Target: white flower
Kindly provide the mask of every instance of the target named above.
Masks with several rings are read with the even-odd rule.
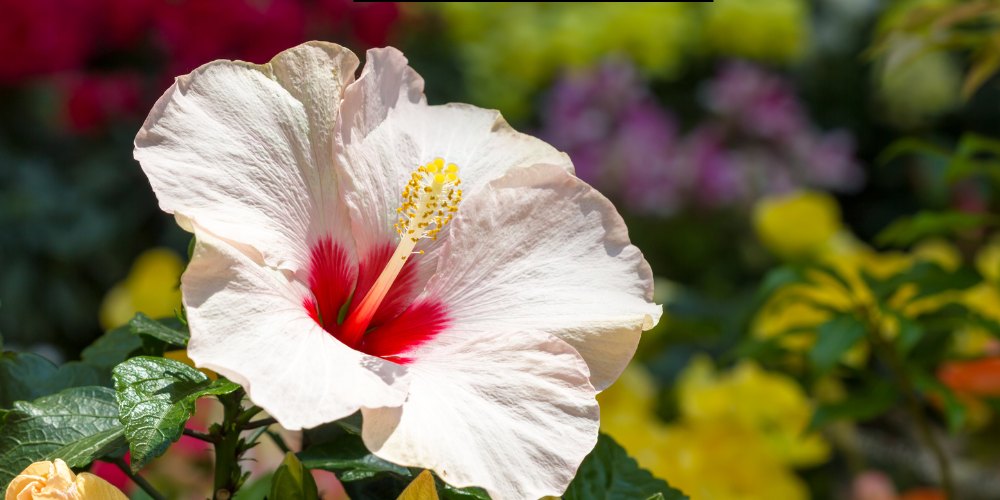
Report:
[[[197,236],[197,248],[181,284],[191,332],[189,354],[198,366],[212,369],[244,385],[251,399],[289,429],[307,428],[363,411],[363,440],[374,454],[398,464],[432,469],[453,486],[481,486],[496,498],[532,498],[561,494],[596,441],[599,417],[594,395],[615,380],[633,355],[640,333],[657,322],[661,309],[652,302],[652,273],[638,250],[629,243],[626,227],[609,201],[573,175],[569,158],[538,139],[513,131],[497,112],[459,104],[427,106],[421,78],[393,48],[369,50],[363,73],[355,80],[358,58],[345,48],[325,43],[310,43],[282,52],[266,65],[216,60],[181,78],[159,99],[135,140],[136,154],[163,208]]]

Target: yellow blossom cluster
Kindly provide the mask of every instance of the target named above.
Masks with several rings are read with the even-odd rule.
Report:
[[[964,291],[951,291],[920,297],[916,285],[908,283],[893,291],[883,303],[879,303],[865,276],[885,280],[923,262],[933,263],[948,271],[956,271],[962,264],[962,257],[955,246],[943,240],[931,239],[915,245],[909,252],[893,251],[877,251],[859,241],[843,227],[836,202],[827,194],[815,192],[801,192],[762,200],[755,209],[755,228],[761,242],[774,253],[789,261],[806,261],[823,266],[828,271],[810,270],[807,282],[790,284],[780,289],[759,309],[751,328],[753,336],[763,339],[777,338],[782,346],[791,350],[806,351],[813,345],[818,328],[838,313],[862,314],[891,338],[899,332],[901,320],[934,311],[950,303],[959,303],[992,319],[1000,320],[1000,289],[995,278],[1000,277],[1000,242],[988,245],[980,251],[977,264],[986,281]],[[983,328],[967,327],[955,333],[955,348],[962,355],[980,354],[992,341]],[[861,363],[866,357],[865,344],[858,344],[843,360],[848,363]]]
[[[700,358],[693,361],[679,378],[677,389],[680,418],[671,424],[661,422],[654,414],[655,387],[648,374],[641,368],[631,366],[617,383],[599,396],[602,410],[602,429],[618,440],[641,465],[697,500],[803,499],[809,497],[805,485],[794,473],[794,467],[815,465],[826,461],[830,452],[827,444],[819,435],[805,433],[812,411],[812,404],[795,381],[781,374],[767,372],[747,360],[726,372],[717,372],[708,359]]]

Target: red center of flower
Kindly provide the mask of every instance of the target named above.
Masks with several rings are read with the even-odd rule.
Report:
[[[409,363],[408,352],[432,338],[447,326],[448,320],[445,308],[441,303],[424,300],[414,302],[417,272],[417,259],[409,259],[378,306],[364,332],[351,332],[345,323],[371,288],[393,253],[394,246],[389,242],[377,247],[354,264],[343,247],[326,236],[312,247],[308,283],[313,296],[305,299],[304,306],[312,318],[328,332],[353,349],[401,364]]]

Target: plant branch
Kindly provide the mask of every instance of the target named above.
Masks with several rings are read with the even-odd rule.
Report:
[[[868,335],[873,348],[890,370],[905,399],[907,410],[916,425],[920,437],[930,450],[937,464],[942,489],[946,500],[952,500],[956,498],[950,463],[944,448],[935,435],[925,413],[914,384],[906,370],[894,346],[881,335],[879,328],[871,326],[874,322],[869,322]]]
[[[141,476],[132,472],[129,466],[121,458],[117,458],[113,463],[124,473],[128,476],[130,480],[144,491],[155,500],[164,500],[167,498]]]
[[[268,436],[283,453],[289,453],[290,449],[279,434],[273,431],[267,430],[266,433]]]
[[[184,435],[191,437],[210,443],[215,443],[215,439],[211,435],[185,428],[183,431]]]
[[[247,430],[254,429],[260,427],[264,427],[272,425],[276,423],[276,419],[268,417],[266,418],[250,422],[249,422],[242,426],[242,430]]]

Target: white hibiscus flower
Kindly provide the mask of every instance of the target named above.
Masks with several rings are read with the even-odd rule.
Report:
[[[594,395],[616,380],[634,353],[641,332],[657,322],[661,309],[652,302],[652,273],[610,202],[575,176],[569,158],[542,141],[512,130],[497,112],[459,104],[428,106],[421,78],[393,48],[369,50],[364,70],[355,81],[358,58],[347,49],[328,43],[308,43],[283,52],[264,65],[218,60],[177,79],[156,104],[136,138],[134,151],[163,208],[197,237],[197,247],[181,284],[191,332],[189,354],[198,366],[212,369],[245,386],[250,399],[289,429],[307,428],[363,411],[363,440],[374,454],[395,463],[432,469],[453,486],[481,486],[496,498],[534,498],[562,493],[597,439],[599,412]]]

